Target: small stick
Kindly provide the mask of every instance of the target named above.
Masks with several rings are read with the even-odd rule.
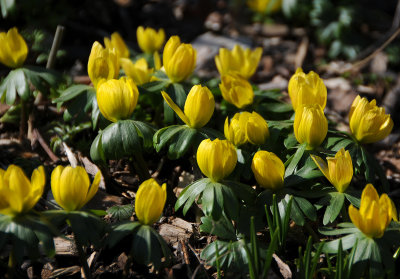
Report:
[[[34,137],[36,137],[38,141],[44,150],[48,155],[53,162],[56,162],[60,160],[52,151],[44,140],[40,133],[39,132],[37,128],[36,127],[33,131]]]
[[[64,27],[60,25],[58,25],[56,31],[55,36],[53,40],[52,46],[50,52],[46,66],[47,69],[51,69],[53,68],[55,63],[56,57],[57,52],[60,46],[64,30]]]

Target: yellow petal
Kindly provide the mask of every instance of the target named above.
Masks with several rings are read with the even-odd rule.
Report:
[[[161,93],[163,97],[166,102],[175,112],[186,125],[190,126],[190,122],[186,115],[183,112],[173,101],[167,93],[163,91],[161,91]]]

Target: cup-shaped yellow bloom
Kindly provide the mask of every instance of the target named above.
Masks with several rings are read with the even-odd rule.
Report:
[[[324,175],[337,190],[337,191],[341,193],[345,192],[351,181],[353,174],[353,166],[351,157],[349,151],[345,151],[343,147],[336,153],[335,157],[327,157],[327,164],[320,156],[310,155],[318,167]]]
[[[6,170],[0,169],[0,214],[4,214],[14,216],[29,211],[38,201],[43,194],[44,186],[46,181],[44,168],[41,166],[33,171],[30,182],[21,168],[15,165],[10,165]]]
[[[23,65],[26,59],[28,52],[28,47],[25,41],[16,28],[9,29],[7,33],[3,32],[0,32],[0,62],[8,67],[13,68],[17,68]]]
[[[307,74],[305,74],[301,68],[298,68],[294,74],[289,81],[288,88],[289,95],[292,102],[292,105],[295,110],[303,105],[319,104],[323,110],[326,106],[327,98],[327,89],[319,75],[312,71]]]
[[[209,139],[204,139],[200,144],[197,151],[197,162],[202,173],[213,181],[217,182],[226,177],[233,171],[236,165],[237,161],[237,154],[235,148],[233,144],[226,140],[222,140],[216,139],[213,142]]]
[[[352,205],[349,206],[349,215],[351,220],[355,226],[367,236],[371,238],[381,238],[392,219],[398,221],[396,208],[392,200],[386,194],[382,194],[380,197],[372,184],[367,184],[362,193],[360,207],[359,211]]]
[[[143,52],[148,53],[153,53],[161,48],[165,40],[165,33],[163,29],[162,28],[157,31],[154,29],[148,27],[146,28],[139,26],[137,30],[137,39],[139,46]]]
[[[221,84],[218,85],[221,91],[222,97],[228,102],[234,105],[239,109],[244,107],[253,103],[254,95],[253,89],[250,83],[245,79],[237,75],[231,74],[222,76],[221,80]]]
[[[294,124],[294,133],[297,140],[300,144],[307,142],[307,149],[313,149],[321,144],[324,140],[327,134],[328,127],[328,123],[323,111],[321,107],[317,104],[315,105],[310,105],[302,106],[296,110]]]
[[[269,132],[268,125],[264,118],[256,112],[248,113],[250,112],[239,112],[241,113],[236,113],[229,123],[228,117],[226,119],[224,127],[224,132],[226,139],[235,145],[235,146],[239,146],[243,144],[248,142],[255,145],[259,145],[264,144],[266,140],[269,136]]]
[[[250,9],[256,12],[261,13],[270,13],[278,11],[281,8],[282,4],[282,0],[247,0],[247,4]]]
[[[51,175],[51,188],[55,200],[65,211],[73,211],[81,209],[86,203],[90,201],[97,192],[101,178],[101,172],[98,171],[91,185],[90,183],[89,176],[83,167],[79,166],[74,168],[70,166],[66,167],[59,165],[53,171]]]
[[[350,110],[349,117],[349,123],[350,129],[352,133],[357,140],[362,143],[370,143],[379,141],[383,139],[388,136],[391,132],[394,124],[389,114],[385,114],[385,108],[377,106],[375,99],[370,102],[365,98],[362,98],[358,95],[353,102]]]
[[[130,78],[136,83],[134,84],[141,85],[147,83],[151,80],[154,71],[153,69],[148,67],[148,64],[145,58],[138,59],[135,63],[131,60],[127,58],[121,58],[120,61],[122,67],[126,75]]]
[[[142,183],[139,188],[136,194],[135,203],[135,209],[136,215],[140,223],[147,225],[151,225],[157,221],[160,217],[164,208],[167,196],[166,191],[166,186],[165,182],[161,187],[152,177]]]
[[[163,63],[165,71],[167,75],[172,82],[179,82],[184,80],[188,78],[192,73],[195,67],[196,63],[196,51],[191,44],[187,44],[181,43],[179,36],[172,36],[165,45],[163,53]]]
[[[129,50],[126,44],[118,32],[114,32],[111,36],[111,39],[105,37],[104,40],[105,47],[109,49],[115,49],[117,54],[119,58],[129,58],[130,54]]]
[[[218,70],[221,76],[229,74],[236,74],[240,76],[245,79],[249,79],[255,72],[262,54],[262,48],[259,47],[254,50],[253,51],[249,49],[243,50],[240,45],[235,45],[232,51],[224,48],[220,48],[219,53],[215,58],[215,62]]]
[[[192,128],[198,129],[202,127],[208,123],[212,116],[214,111],[215,106],[215,102],[214,97],[210,90],[206,86],[202,87],[201,85],[194,85],[191,89],[187,97],[184,107],[184,112],[176,105],[167,93],[163,91],[161,92],[164,99],[167,103],[177,114],[185,124]]]
[[[118,56],[117,52],[115,48],[109,49],[111,48],[104,48],[100,43],[96,41],[93,45],[91,51],[88,62],[88,75],[94,86],[96,89],[100,80],[107,80],[117,78],[119,74],[120,65]]]
[[[254,155],[251,168],[258,184],[264,188],[269,189],[274,191],[278,190],[282,188],[284,184],[284,178],[285,168],[283,162],[274,153],[262,150],[260,150]]]
[[[139,92],[137,87],[131,78],[121,77],[119,80],[113,79],[100,83],[98,87],[96,95],[97,97],[97,101],[100,111],[105,118],[113,122],[120,120],[126,119],[130,118],[137,104]]]

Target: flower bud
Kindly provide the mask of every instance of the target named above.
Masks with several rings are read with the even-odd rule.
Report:
[[[292,105],[295,110],[303,105],[319,104],[323,110],[326,106],[327,98],[327,89],[319,75],[312,71],[307,74],[305,74],[301,68],[298,68],[294,74],[289,81],[288,90]]]
[[[272,13],[277,11],[281,9],[282,4],[282,0],[247,0],[247,2],[246,2],[249,8],[255,12],[262,13]]]
[[[243,50],[240,45],[235,45],[232,51],[224,48],[220,48],[219,53],[215,58],[215,62],[218,70],[221,76],[224,76],[228,74],[236,74],[240,76],[245,79],[249,79],[255,72],[262,54],[262,48],[259,47],[254,50],[253,51],[249,49]]]
[[[165,71],[167,75],[172,82],[179,82],[184,80],[188,78],[192,73],[195,67],[196,61],[196,50],[189,44],[184,44],[180,42],[180,38],[177,36],[172,36],[165,45],[163,55],[163,62]]]
[[[117,54],[119,58],[129,58],[130,54],[129,50],[126,44],[118,32],[114,32],[111,36],[111,41],[109,38],[105,37],[104,39],[104,43],[107,49],[115,49]]]
[[[0,214],[2,214],[14,216],[19,214],[28,212],[29,210],[33,208],[43,194],[44,186],[46,181],[44,168],[41,166],[34,170],[31,177],[31,181],[29,181],[21,168],[15,165],[10,165],[6,170],[0,169]]]
[[[350,129],[352,133],[357,140],[362,143],[371,143],[379,141],[383,139],[388,136],[391,132],[394,124],[389,114],[385,114],[385,108],[376,106],[376,101],[375,99],[370,102],[365,98],[361,98],[360,96],[357,96],[352,105],[350,110],[349,117],[349,123]]]
[[[244,107],[253,103],[254,94],[253,89],[250,83],[246,80],[237,75],[226,75],[221,77],[221,84],[218,85],[221,91],[222,97],[228,102],[234,105],[240,109]]]
[[[226,177],[233,171],[236,165],[237,161],[237,154],[235,148],[229,141],[216,139],[213,142],[209,139],[204,139],[200,144],[197,151],[197,162],[202,173],[213,181],[217,182]]]
[[[353,174],[353,166],[351,157],[349,151],[345,151],[343,147],[336,153],[335,157],[327,157],[327,163],[321,158],[319,156],[311,155],[312,158],[318,167],[324,175],[331,183],[337,190],[338,192],[343,193],[345,192],[351,181]]]
[[[166,191],[166,186],[165,182],[161,187],[152,177],[142,183],[139,188],[136,194],[135,203],[135,207],[136,217],[138,218],[139,222],[145,225],[151,225],[157,221],[160,217],[164,208],[167,196]]]
[[[139,26],[137,30],[137,39],[139,46],[143,52],[152,54],[153,53],[159,50],[162,46],[165,40],[165,33],[163,29],[162,28],[157,31],[154,29],[148,27],[146,28],[141,27],[143,26]]]
[[[123,77],[118,80],[112,79],[101,83],[98,87],[96,96],[99,108],[103,116],[107,119],[113,122],[120,120],[126,119],[130,118],[136,106],[138,100],[139,94],[137,86],[134,83],[132,79]]]
[[[16,27],[9,29],[7,33],[3,32],[0,32],[0,62],[8,67],[13,68],[17,68],[22,66],[25,61],[27,57],[28,51],[28,47],[25,41],[18,31]]]
[[[313,149],[321,144],[324,140],[327,134],[328,127],[328,123],[323,111],[317,103],[316,105],[309,105],[303,106],[297,109],[295,114],[294,127],[294,131],[297,141],[301,144],[305,142],[307,143],[307,149]]]
[[[274,191],[278,190],[282,188],[284,184],[284,178],[285,168],[283,162],[274,153],[266,151],[260,150],[254,156],[252,162],[251,168],[254,174],[256,180],[261,187]]]
[[[91,200],[96,193],[101,179],[101,172],[98,171],[93,181],[92,185],[90,185],[89,177],[84,168],[80,166],[74,168],[70,166],[65,167],[60,165],[53,170],[51,177],[51,188],[55,200],[65,211],[73,211],[81,209],[87,202]]]
[[[138,59],[135,63],[131,60],[126,58],[121,58],[120,61],[122,67],[126,75],[134,81],[136,85],[141,85],[149,82],[151,78],[154,71],[153,69],[149,68],[147,62],[144,58]]]

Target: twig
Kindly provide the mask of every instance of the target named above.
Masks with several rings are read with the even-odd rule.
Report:
[[[52,151],[47,144],[43,138],[38,130],[39,129],[34,128],[33,131],[33,135],[38,141],[43,149],[48,155],[53,162],[56,162],[60,160]]]
[[[187,269],[188,277],[192,277],[192,272],[190,268],[190,262],[187,248],[184,241],[182,240],[180,240],[180,242],[183,254],[184,261],[186,265]]]
[[[56,31],[55,36],[53,40],[52,46],[50,52],[46,66],[47,69],[51,69],[53,68],[55,63],[56,57],[57,52],[61,43],[62,38],[64,30],[64,27],[60,25],[58,25]]]
[[[295,68],[303,67],[302,66],[306,57],[309,43],[308,37],[303,37],[303,38],[298,49],[296,53],[295,62]]]

